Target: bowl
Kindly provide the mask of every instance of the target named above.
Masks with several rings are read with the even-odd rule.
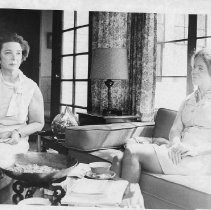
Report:
[[[105,174],[109,173],[111,165],[111,163],[107,162],[91,162],[93,163],[89,163],[89,165],[91,169],[92,172],[96,174]]]
[[[54,182],[61,179],[65,179],[68,174],[72,169],[74,167],[78,164],[78,161],[74,158],[70,156],[67,156],[60,154],[41,152],[28,152],[24,154],[17,154],[14,156],[14,160],[13,165],[12,165],[8,168],[1,168],[5,174],[11,178],[29,183],[33,185],[34,186],[41,186]],[[57,169],[57,171],[51,172],[37,172],[32,173],[13,170],[13,166],[17,164],[25,166],[35,164],[35,165],[53,167],[51,168]]]

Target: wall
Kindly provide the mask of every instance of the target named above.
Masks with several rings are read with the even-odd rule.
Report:
[[[39,86],[43,95],[44,99],[45,114],[46,122],[50,119],[50,112],[51,92],[51,67],[52,53],[52,49],[47,48],[47,32],[52,32],[52,11],[42,11],[41,18],[40,38],[40,69],[39,82]]]

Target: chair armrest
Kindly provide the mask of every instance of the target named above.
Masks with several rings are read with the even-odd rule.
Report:
[[[137,137],[139,136],[144,137],[148,137],[152,138],[154,133],[154,128],[156,127],[152,124],[153,125],[146,125],[142,127],[138,127],[134,133],[132,137]]]

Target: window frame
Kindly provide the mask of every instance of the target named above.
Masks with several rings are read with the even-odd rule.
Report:
[[[192,70],[191,63],[191,59],[194,52],[196,48],[197,42],[198,39],[202,39],[211,38],[211,36],[207,36],[207,34],[206,32],[206,36],[197,36],[197,21],[198,15],[196,14],[189,14],[188,17],[188,37],[183,39],[178,39],[165,41],[161,41],[157,42],[157,44],[161,44],[161,49],[160,68],[160,75],[157,75],[156,73],[156,81],[159,81],[163,79],[161,78],[186,78],[187,82],[186,91],[186,95],[188,95],[193,92],[194,88],[192,82],[191,72]],[[167,43],[171,43],[182,42],[184,41],[187,41],[187,76],[163,76],[162,74],[163,56],[163,45]],[[164,15],[164,31],[165,29],[165,13]],[[207,18],[205,15],[205,22],[207,22]],[[205,28],[205,33],[207,29],[208,28]]]
[[[59,113],[62,106],[67,106],[72,108],[72,112],[75,113],[75,109],[78,108],[88,110],[88,102],[89,88],[90,84],[89,77],[90,66],[89,61],[89,53],[90,55],[89,44],[90,30],[89,17],[88,20],[88,24],[77,26],[77,11],[74,11],[74,26],[70,28],[63,29],[63,17],[64,11],[57,11],[57,10],[53,12],[53,18],[52,49],[52,73],[51,104],[51,120]],[[76,79],[76,63],[77,57],[83,55],[88,55],[88,75],[86,79]],[[77,30],[88,26],[88,51],[84,52],[76,53],[77,42]],[[82,106],[75,104],[76,92],[75,85],[76,87],[76,82],[87,82],[87,106]],[[72,79],[61,78],[62,66],[62,59],[65,57],[73,57],[73,72]],[[72,82],[72,103],[70,104],[60,102],[61,98],[61,82]],[[73,53],[65,54],[62,53],[62,37],[64,33],[69,31],[73,31]]]

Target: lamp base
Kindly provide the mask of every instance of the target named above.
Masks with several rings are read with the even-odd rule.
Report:
[[[122,115],[122,111],[121,110],[113,109],[104,109],[102,114],[104,115],[102,116],[121,116]]]

